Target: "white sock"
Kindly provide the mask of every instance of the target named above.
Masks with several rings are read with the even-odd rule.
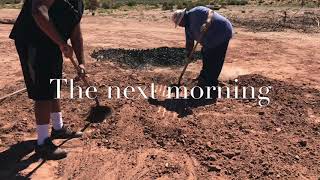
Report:
[[[61,112],[54,112],[56,113],[51,113],[50,117],[51,115],[52,124],[54,129],[57,130],[61,129],[63,127],[63,123],[62,114]]]
[[[45,138],[46,140],[49,136],[49,125],[47,124],[43,125],[37,125],[37,131],[38,137],[37,141],[38,145],[40,145],[44,144]]]

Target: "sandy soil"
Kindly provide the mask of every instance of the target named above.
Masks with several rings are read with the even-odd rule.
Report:
[[[320,41],[320,34],[305,34],[294,32],[279,32],[253,33],[236,26],[234,38],[231,42],[226,61],[221,77],[223,83],[233,86],[229,80],[238,77],[242,85],[249,85],[261,86],[267,84],[274,87],[271,94],[272,104],[265,108],[258,107],[256,102],[223,99],[212,105],[193,107],[191,115],[185,116],[179,108],[179,104],[173,106],[167,103],[153,104],[145,100],[108,100],[104,97],[102,102],[114,108],[114,114],[103,123],[86,125],[84,120],[91,101],[87,100],[73,100],[65,99],[63,102],[65,121],[78,129],[85,127],[85,136],[79,140],[73,140],[63,143],[62,147],[70,152],[68,158],[60,161],[42,161],[34,156],[32,140],[36,137],[33,116],[32,103],[24,94],[10,98],[0,103],[0,119],[0,158],[4,160],[0,167],[0,177],[45,179],[155,179],[245,179],[249,178],[316,179],[320,177],[320,108],[320,66],[319,61],[320,55],[317,51]],[[184,47],[184,29],[175,29],[169,20],[170,12],[154,11],[132,11],[96,17],[85,16],[82,23],[89,74],[98,84],[117,85],[121,86],[147,84],[155,81],[159,84],[168,84],[177,78],[181,69],[171,68],[153,68],[146,70],[124,68],[108,61],[97,62],[89,56],[94,49],[109,48],[131,48]],[[0,25],[0,55],[1,59],[0,70],[0,97],[24,86],[18,59],[13,43],[8,37],[12,25]],[[201,60],[190,65],[185,80],[189,82],[196,77],[201,66]],[[19,11],[0,9],[0,18],[15,18]],[[75,77],[70,63],[65,61],[65,76],[69,78]]]

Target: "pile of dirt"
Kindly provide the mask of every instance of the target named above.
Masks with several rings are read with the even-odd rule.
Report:
[[[167,152],[184,153],[197,160],[201,164],[196,169],[196,177],[203,178],[218,176],[233,178],[281,178],[312,177],[320,172],[318,159],[320,155],[317,149],[319,148],[320,126],[311,121],[310,114],[320,113],[320,98],[318,90],[306,87],[300,87],[258,75],[247,75],[239,77],[239,86],[249,86],[259,87],[267,85],[275,87],[269,96],[271,100],[271,105],[264,108],[257,106],[257,101],[243,100],[235,100],[221,99],[214,105],[200,106],[192,109],[192,113],[182,118],[174,118],[171,113],[180,113],[178,105],[168,109],[165,104],[159,105],[150,104],[145,100],[133,101],[122,101],[114,102],[113,106],[117,108],[115,116],[106,123],[100,124],[94,127],[94,131],[89,138],[97,140],[98,146],[119,151],[131,152],[143,149],[163,149]],[[154,166],[160,165],[155,173],[153,167],[147,170],[148,174],[143,177],[148,178],[156,178],[165,176],[174,177],[176,173],[181,174],[188,174],[182,164],[177,164],[177,160],[167,159],[168,164],[174,165],[172,169],[166,167],[165,163],[157,160],[157,156],[151,156],[143,160],[147,163],[153,162]],[[159,84],[168,84],[171,78],[164,74],[150,74],[142,71],[138,73],[146,77],[145,83],[152,83],[151,77],[156,76]],[[134,76],[125,75],[123,81],[138,83],[139,79]],[[288,164],[293,164],[298,167],[307,167],[307,171],[300,169],[293,168]],[[233,87],[233,81],[222,82],[227,86]],[[82,177],[86,172],[81,172]],[[162,112],[159,108],[164,108]]]
[[[91,56],[99,61],[102,60],[107,60],[114,61],[122,65],[127,66],[131,68],[140,68],[145,67],[148,65],[164,67],[168,67],[181,66],[186,63],[186,54],[184,48],[179,48],[159,47],[161,48],[147,49],[104,49],[92,52]],[[199,59],[201,56],[199,52],[196,52],[194,56],[195,59]]]

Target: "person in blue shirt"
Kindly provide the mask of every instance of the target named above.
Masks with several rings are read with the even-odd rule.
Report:
[[[198,86],[202,87],[209,86],[218,86],[218,78],[221,72],[224,62],[230,39],[232,38],[233,30],[232,23],[231,25],[230,21],[218,13],[206,7],[199,6],[187,11],[186,9],[182,10],[178,10],[173,13],[172,19],[176,26],[185,27],[186,45],[187,56],[189,56],[194,46],[194,41],[198,41],[202,46],[201,52],[203,57],[203,65],[202,69],[198,78]]]

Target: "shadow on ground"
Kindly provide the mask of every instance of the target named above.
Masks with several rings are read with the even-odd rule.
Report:
[[[216,102],[216,99],[190,99],[192,98],[186,99],[174,99],[174,98],[162,100],[162,101],[155,99],[149,98],[148,101],[151,105],[161,106],[167,110],[168,111],[176,112],[177,113],[179,118],[182,118],[193,114],[192,109],[193,108],[201,107],[204,106],[208,105],[213,104]]]
[[[9,149],[5,151],[0,153],[0,179],[31,179],[30,177],[43,165],[46,163],[46,160],[40,158],[37,154],[34,153],[35,148],[36,144],[36,140],[29,140],[27,141],[19,142],[16,144],[12,145]],[[41,163],[26,175],[22,175],[18,173],[22,171],[26,169],[32,164],[39,161],[41,159]],[[81,132],[83,132],[93,123],[89,122],[81,129]],[[58,147],[60,147],[72,139],[72,138],[65,140],[58,145]]]
[[[9,149],[5,151],[0,153],[0,179],[29,179],[26,177],[22,177],[18,176],[18,173],[23,170],[29,167],[32,163],[37,162],[40,158],[38,157],[34,154],[28,157],[27,156],[33,152],[35,148],[36,142],[35,140],[31,140],[27,141],[19,142],[16,144],[12,145]]]

